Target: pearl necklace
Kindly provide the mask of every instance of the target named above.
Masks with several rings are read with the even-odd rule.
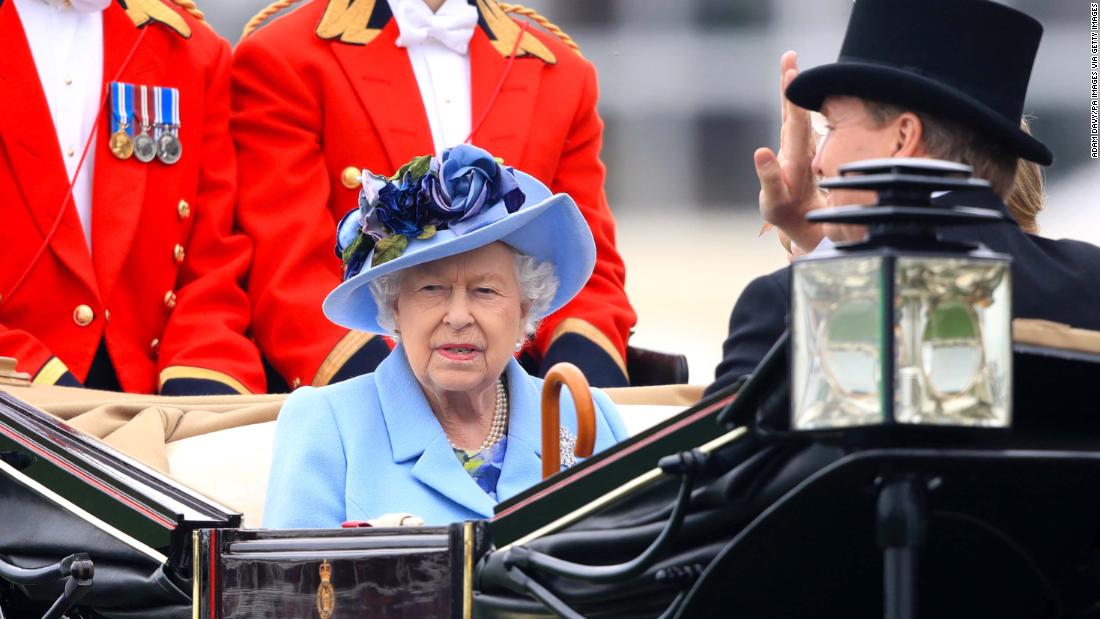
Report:
[[[473,453],[476,453],[487,449],[498,443],[505,433],[508,415],[508,396],[502,379],[497,381],[496,390],[496,400],[494,414],[488,435],[481,444]],[[452,447],[455,449],[467,451],[456,445],[448,439]]]

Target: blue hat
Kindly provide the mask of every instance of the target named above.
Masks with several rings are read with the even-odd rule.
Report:
[[[374,279],[403,269],[461,253],[500,241],[538,261],[552,264],[560,286],[545,314],[552,313],[570,301],[586,285],[595,265],[595,247],[591,231],[571,196],[551,193],[542,183],[525,173],[502,167],[488,152],[474,146],[461,145],[444,152],[439,158],[419,157],[406,164],[390,180],[363,172],[360,206],[347,214],[338,225],[336,251],[345,263],[344,282],[335,288],[322,303],[325,315],[336,324],[363,331],[385,333],[378,321],[378,308],[367,284]]]

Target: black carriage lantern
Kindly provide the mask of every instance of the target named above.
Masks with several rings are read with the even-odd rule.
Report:
[[[971,177],[971,166],[937,160],[895,158],[860,161],[840,168],[841,176],[823,181],[821,186],[830,190],[872,190],[879,196],[876,205],[838,207],[812,212],[807,218],[811,222],[867,225],[866,240],[823,249],[795,261],[792,266],[791,351],[791,429],[795,431],[834,431],[845,428],[888,427],[894,429],[927,426],[1006,428],[1011,424],[1011,259],[977,244],[945,240],[937,234],[937,227],[991,223],[1004,219],[1001,213],[989,209],[935,204],[934,198],[944,192],[988,189],[989,182]]]

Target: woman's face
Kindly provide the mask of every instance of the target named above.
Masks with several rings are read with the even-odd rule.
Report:
[[[512,250],[500,241],[471,251],[410,268],[403,276],[394,311],[394,320],[411,367],[421,386],[441,397],[447,392],[473,392],[491,387],[503,371],[522,336],[526,308],[522,306]]]

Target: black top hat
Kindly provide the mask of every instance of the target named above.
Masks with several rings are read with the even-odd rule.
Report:
[[[1043,29],[1035,19],[1014,9],[985,0],[856,0],[838,61],[801,72],[785,93],[796,105],[818,111],[828,95],[847,95],[899,105],[960,122],[1026,159],[1048,166],[1054,158],[1047,146],[1020,129],[1022,109],[1033,63]]]

